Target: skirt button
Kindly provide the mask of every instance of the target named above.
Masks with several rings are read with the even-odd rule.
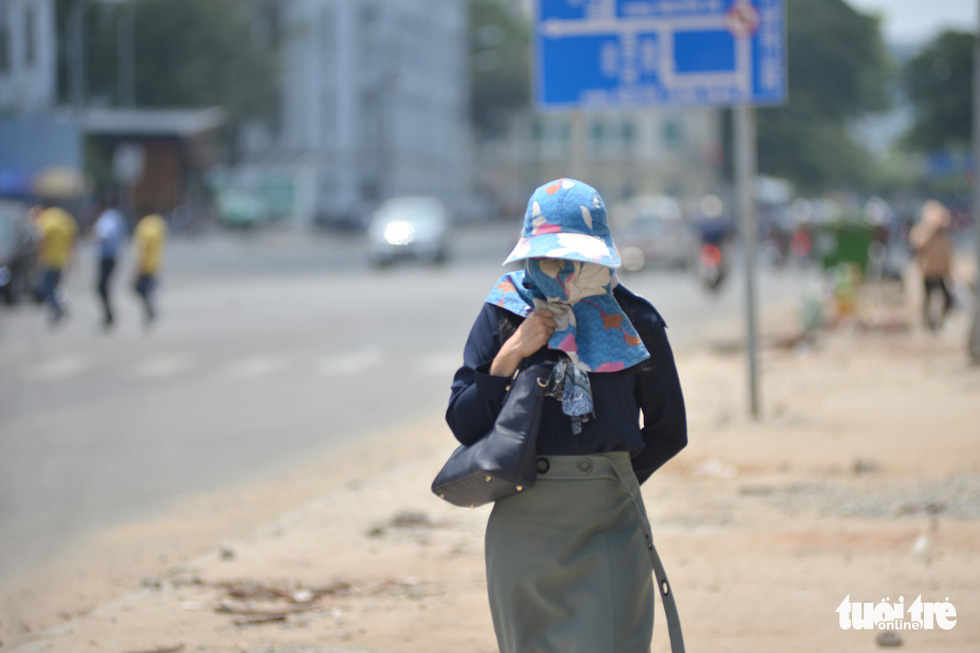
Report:
[[[588,458],[583,458],[578,461],[578,470],[584,474],[588,474],[592,471],[593,467],[592,461]]]

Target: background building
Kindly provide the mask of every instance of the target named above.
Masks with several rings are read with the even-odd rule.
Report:
[[[55,106],[57,99],[57,56],[54,5],[53,0],[3,0],[0,4],[0,112],[13,113],[44,112]]]
[[[297,212],[302,220],[361,222],[370,207],[386,197],[411,194],[434,194],[453,206],[461,206],[466,192],[470,151],[466,110],[467,86],[466,59],[466,6],[457,0],[289,0],[279,5],[277,20],[282,62],[282,87],[278,135],[255,131],[248,140],[243,175],[253,185],[270,176],[294,178]]]
[[[57,41],[53,0],[0,0],[0,197],[23,197],[30,194],[36,175],[51,167],[78,169],[83,159],[82,139],[73,116],[57,112]]]
[[[600,190],[607,204],[636,195],[651,194],[668,194],[682,201],[697,199],[706,194],[722,192],[722,129],[719,110],[711,109],[647,109],[641,110],[569,113],[528,112],[515,117],[505,137],[483,141],[480,145],[480,169],[486,172],[485,184],[501,203],[501,208],[506,214],[522,209],[526,199],[537,185],[553,178],[578,175]]]

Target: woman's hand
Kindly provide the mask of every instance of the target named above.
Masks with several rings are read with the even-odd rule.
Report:
[[[518,328],[515,332],[503,345],[491,365],[490,374],[496,376],[512,376],[517,369],[521,360],[533,354],[546,345],[554,332],[557,325],[553,317],[553,312],[546,310],[532,312]]]

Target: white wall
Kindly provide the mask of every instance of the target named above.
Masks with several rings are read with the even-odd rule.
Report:
[[[56,32],[53,0],[0,0],[0,28],[6,32],[6,69],[0,69],[0,109],[19,113],[38,112],[53,108],[56,102],[57,58]]]
[[[282,124],[280,148],[293,157],[302,155],[316,168],[318,205],[324,213],[358,210],[364,206],[373,187],[381,198],[405,194],[434,194],[450,202],[465,192],[470,151],[466,111],[467,85],[465,64],[466,6],[458,0],[289,0],[284,4]]]

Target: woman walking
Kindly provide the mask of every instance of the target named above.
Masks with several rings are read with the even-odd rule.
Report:
[[[524,270],[505,274],[491,290],[465,344],[464,363],[454,377],[446,421],[463,445],[477,441],[492,428],[511,379],[523,359],[554,361],[538,435],[538,480],[532,489],[495,503],[486,531],[486,568],[491,611],[499,648],[503,653],[647,653],[651,645],[654,602],[652,572],[656,571],[668,616],[672,645],[682,647],[672,596],[657,557],[638,485],[686,445],[686,418],[682,394],[663,320],[653,306],[621,285],[613,272],[621,263],[609,230],[604,203],[595,189],[577,180],[561,179],[539,187],[529,200],[521,239],[505,262],[524,261]]]
[[[953,304],[947,280],[950,276],[953,256],[952,243],[949,233],[950,217],[949,210],[940,202],[930,199],[925,202],[922,208],[920,221],[911,229],[909,240],[916,253],[916,260],[922,274],[924,286],[923,317],[926,326],[933,331],[940,329]],[[942,301],[938,316],[933,307],[933,297],[937,292]]]

